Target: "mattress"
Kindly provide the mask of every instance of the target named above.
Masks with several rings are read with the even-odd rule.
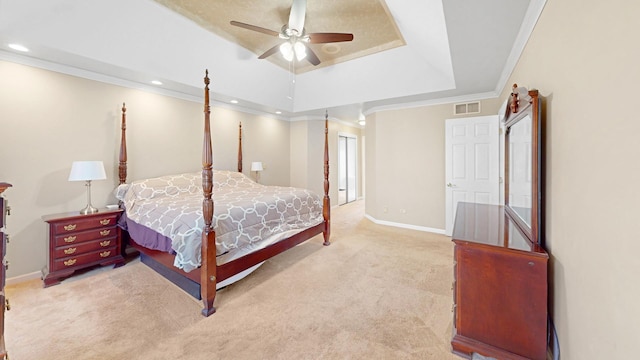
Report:
[[[217,263],[222,264],[319,224],[323,221],[321,197],[309,190],[291,187],[267,186],[256,183],[240,172],[213,170],[213,189],[214,211],[213,225],[216,232],[216,245]],[[170,251],[176,254],[174,265],[188,273],[201,265],[201,244],[204,221],[202,210],[202,196],[201,173],[185,173],[141,180],[119,186],[115,191],[116,197],[123,202],[127,221],[152,230],[161,235],[150,242],[141,241],[132,235],[133,239],[140,244],[157,250]]]

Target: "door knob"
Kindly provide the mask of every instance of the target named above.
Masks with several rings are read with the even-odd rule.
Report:
[[[449,187],[454,187],[455,185],[451,183],[447,183],[446,186]]]

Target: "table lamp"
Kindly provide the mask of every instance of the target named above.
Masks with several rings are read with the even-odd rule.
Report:
[[[252,162],[251,165],[251,171],[255,171],[256,173],[256,183],[258,183],[259,179],[259,172],[262,171],[263,171],[263,167],[262,162]]]
[[[102,161],[73,161],[71,170],[68,181],[86,181],[85,185],[87,189],[87,205],[84,209],[80,210],[80,213],[85,215],[98,212],[98,209],[91,205],[91,180],[101,180],[106,179],[106,175]]]

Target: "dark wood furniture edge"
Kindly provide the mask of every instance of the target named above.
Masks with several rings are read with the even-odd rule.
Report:
[[[453,353],[471,360],[473,352],[479,352],[483,355],[502,360],[529,360],[529,359],[493,346],[472,339],[459,334],[454,334],[451,343]]]
[[[202,155],[203,203],[203,215],[205,223],[202,236],[202,264],[198,271],[187,273],[173,266],[173,255],[143,248],[139,246],[133,246],[147,257],[152,258],[155,264],[160,264],[167,270],[177,274],[172,281],[182,288],[192,289],[193,282],[199,283],[200,289],[200,297],[203,302],[202,314],[207,317],[217,311],[213,305],[216,294],[216,283],[276,255],[321,233],[324,239],[323,245],[330,246],[330,228],[329,165],[328,140],[328,112],[325,113],[324,164],[323,222],[307,230],[223,265],[217,266],[216,260],[215,233],[212,224],[214,209],[212,175],[212,155],[209,89],[210,80],[206,69],[204,81],[204,134]],[[120,154],[120,184],[126,183],[127,164],[126,147],[126,109],[123,103],[122,128]],[[241,156],[242,148],[242,131],[240,122],[239,129],[238,172],[242,172],[242,160]],[[175,282],[185,282],[184,287]],[[185,290],[192,294],[194,290]],[[131,245],[135,243],[134,238]],[[144,260],[150,262],[148,258]]]
[[[0,314],[0,359],[8,358],[8,353],[5,342],[4,333],[5,310],[7,311],[10,309],[8,300],[4,291],[4,286],[0,290],[0,306],[4,306]],[[0,182],[0,195],[9,188],[13,185],[6,182]],[[4,277],[0,280],[3,285],[5,281],[6,273],[3,268],[2,275]],[[3,208],[0,208],[0,212],[4,212],[7,209]],[[7,244],[3,242],[2,246],[6,246]],[[0,217],[5,215],[0,213]],[[0,253],[4,253],[4,248],[1,252]],[[0,232],[0,236],[2,236],[2,232]],[[4,241],[1,238],[0,241]],[[2,263],[0,266],[4,266]]]
[[[10,187],[12,187],[12,185],[8,183],[4,182],[0,183],[0,194],[1,194],[7,189]]]
[[[83,217],[87,217],[87,215],[81,214],[77,211],[73,211],[69,212],[60,213],[44,215],[40,218],[46,222],[59,219],[66,219],[70,220],[77,219],[82,219]],[[121,209],[112,209],[104,208],[99,210],[97,213],[89,214],[89,216],[93,216],[97,214],[108,214],[121,213],[124,211]]]

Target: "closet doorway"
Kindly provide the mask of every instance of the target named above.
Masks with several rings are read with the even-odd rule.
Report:
[[[357,200],[357,139],[355,135],[345,134],[339,134],[338,148],[338,176],[339,180],[338,189],[338,205],[342,205]]]

